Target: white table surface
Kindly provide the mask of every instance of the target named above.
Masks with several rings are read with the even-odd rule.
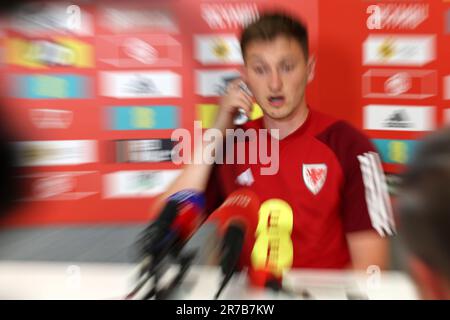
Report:
[[[129,264],[108,264],[29,262],[3,261],[0,265],[0,299],[123,299],[136,283],[137,265]],[[396,300],[411,299],[417,299],[416,289],[410,278],[406,274],[398,272],[382,272],[377,278],[368,274],[337,271],[303,270],[296,270],[290,272],[283,277],[283,286],[291,291],[293,295],[262,290],[249,287],[245,273],[236,274],[232,279],[222,294],[221,299],[305,299],[301,294],[307,291],[310,299],[349,299],[348,292],[353,297],[359,298]],[[212,299],[222,278],[218,267],[198,266],[190,269],[183,283],[174,298],[181,299]],[[170,278],[172,269],[165,275]]]

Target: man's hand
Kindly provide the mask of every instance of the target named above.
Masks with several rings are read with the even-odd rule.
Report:
[[[229,128],[233,128],[233,116],[237,113],[239,108],[243,109],[247,115],[251,114],[253,102],[251,96],[247,93],[241,88],[240,84],[243,80],[239,78],[230,82],[227,87],[225,94],[220,98],[219,106],[219,110],[215,125],[214,127],[224,132]]]

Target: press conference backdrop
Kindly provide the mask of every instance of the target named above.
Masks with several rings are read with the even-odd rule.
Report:
[[[394,175],[402,170],[423,135],[450,121],[450,0],[409,1],[241,0],[154,0],[150,1],[56,1],[23,4],[0,20],[1,121],[13,129],[16,163],[25,192],[20,207],[4,221],[11,225],[31,225],[61,223],[134,222],[148,220],[151,202],[179,173],[181,168],[171,162],[171,151],[175,144],[170,140],[173,129],[186,128],[193,134],[193,120],[202,120],[204,128],[210,127],[216,114],[218,97],[227,80],[237,75],[243,63],[239,46],[239,30],[269,9],[281,9],[304,20],[310,31],[310,51],[318,58],[315,78],[308,88],[308,101],[311,107],[346,120],[367,133],[381,153],[385,171]],[[251,118],[261,117],[261,110],[256,106]]]

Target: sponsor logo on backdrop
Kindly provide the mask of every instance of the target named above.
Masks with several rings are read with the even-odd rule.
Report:
[[[76,99],[91,98],[91,85],[90,79],[84,76],[65,74],[54,75],[46,74],[38,74],[36,75],[14,75],[11,77],[12,81],[12,91],[14,96],[18,98],[37,99]]]
[[[73,119],[73,111],[68,110],[48,109],[30,109],[29,113],[31,121],[36,128],[43,129],[66,129],[71,126]]]
[[[144,35],[136,37],[116,35],[114,36],[102,36],[97,39],[97,54],[99,61],[113,66],[125,68],[130,67],[153,66],[159,66],[163,67],[172,66],[180,66],[182,61],[182,48],[180,43],[173,38],[167,35]]]
[[[174,142],[170,139],[151,139],[149,140],[124,140],[116,141],[116,161],[121,163],[126,162],[164,162],[171,161],[172,157],[172,150],[174,146]]]
[[[116,106],[114,107],[109,107],[107,112],[108,124],[108,129],[113,130],[130,130],[169,129],[174,129],[179,127],[179,115],[178,108],[174,106]]]
[[[372,140],[378,151],[381,156],[382,161],[385,163],[402,164],[407,164],[410,160],[417,146],[418,141],[414,140],[399,140],[377,139]]]
[[[97,142],[93,140],[61,140],[59,141],[26,141],[14,143],[16,150],[16,164],[19,166],[29,167],[30,166],[46,166],[69,165],[75,165],[97,162]]]
[[[209,128],[213,127],[215,121],[218,113],[218,105],[214,104],[198,104],[196,107],[196,120],[201,121],[202,125],[202,128]]]
[[[103,96],[119,98],[172,98],[181,97],[181,78],[179,74],[168,71],[140,72],[108,72],[100,72],[100,83],[101,93]]]
[[[42,68],[55,66],[70,67],[76,67],[85,68],[94,66],[93,59],[92,46],[79,40],[68,38],[56,38],[52,40],[31,40],[19,38],[9,38],[6,45],[7,49],[7,62],[10,64],[32,68]]]
[[[368,65],[419,66],[423,66],[436,59],[436,35],[369,35],[363,45],[363,64]]]
[[[443,85],[444,95],[444,99],[449,100],[450,100],[450,76],[446,76],[443,81],[444,81]]]
[[[420,26],[429,16],[429,4],[419,3],[388,3],[382,4],[374,4],[367,7],[366,13],[369,14],[366,23],[368,30],[413,30]]]
[[[237,37],[233,35],[197,35],[195,38],[195,50],[196,48],[195,56],[198,61],[205,65],[216,64],[242,64],[243,62],[239,41]]]
[[[162,9],[136,8],[136,9],[124,6],[116,7],[110,5],[103,7],[100,11],[100,25],[105,28],[115,33],[130,33],[142,31],[146,33],[152,32],[167,33],[177,33],[179,30],[177,22],[170,11]]]
[[[404,110],[399,110],[392,112],[392,114],[385,119],[383,123],[387,128],[412,128],[414,124],[413,123],[410,119],[406,111]]]
[[[93,34],[93,22],[91,14],[79,7],[68,2],[38,2],[32,3],[32,2],[21,6],[10,18],[10,27],[25,34],[32,35],[73,34],[83,36],[88,36]]]
[[[55,172],[37,173],[18,177],[23,180],[23,187],[26,191],[27,197],[20,200],[25,201],[54,201],[79,200],[99,193],[100,185],[100,174],[96,171],[78,171],[74,172]]]
[[[435,96],[437,93],[437,73],[433,70],[405,70],[373,69],[366,72],[363,76],[363,96],[367,98],[390,98],[413,99],[423,99]]]
[[[234,79],[240,76],[239,70],[228,70],[220,70],[196,71],[196,83],[197,87],[196,90],[196,94],[206,97],[214,97],[222,95],[226,88],[227,83],[230,79]]]
[[[242,28],[255,21],[259,18],[259,12],[256,3],[230,3],[216,4],[211,3],[207,4],[201,4],[201,14],[202,18],[212,30],[224,30],[229,29]]]
[[[123,198],[144,197],[153,196],[166,191],[169,185],[178,177],[182,170],[149,170],[145,171],[119,171],[103,175],[103,191],[104,189],[103,198]]]
[[[435,122],[435,107],[429,106],[415,106],[393,105],[368,105],[364,107],[364,129],[371,130],[382,130],[405,131],[425,131],[434,130],[436,125]]]

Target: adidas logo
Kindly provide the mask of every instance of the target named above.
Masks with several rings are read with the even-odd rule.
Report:
[[[387,118],[384,122],[385,127],[392,128],[409,128],[413,127],[413,125],[408,116],[405,110],[399,110],[394,112],[391,116]]]
[[[254,182],[254,178],[250,168],[240,174],[236,179],[236,183],[242,186],[251,186]]]

